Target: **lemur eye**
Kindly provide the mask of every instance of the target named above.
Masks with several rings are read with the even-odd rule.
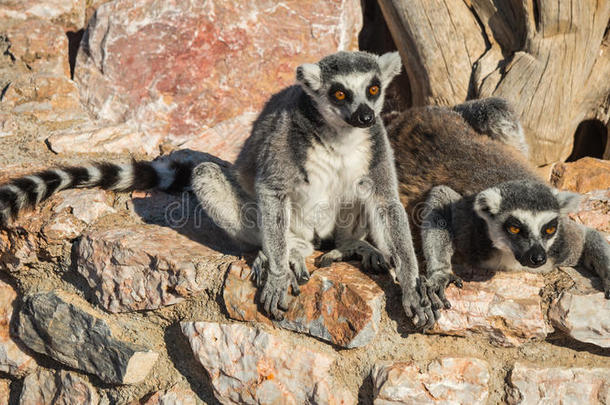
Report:
[[[545,233],[548,235],[551,235],[555,233],[556,229],[556,227],[554,226],[550,226],[545,229]]]
[[[346,97],[345,93],[343,91],[339,90],[338,90],[334,93],[334,97],[338,100],[341,101],[345,99]]]
[[[509,226],[508,229],[510,233],[514,234],[518,234],[521,230],[519,227],[515,226]]]
[[[378,94],[380,89],[379,90],[379,86],[375,85],[374,85],[370,87],[369,88],[369,93],[374,96]]]

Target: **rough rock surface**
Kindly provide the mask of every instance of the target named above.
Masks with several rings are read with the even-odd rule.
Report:
[[[212,286],[215,280],[223,277],[223,272],[218,268],[225,263],[221,260],[223,255],[193,241],[171,229],[157,226],[144,224],[125,227],[94,230],[84,235],[78,246],[77,257],[77,270],[84,276],[95,293],[101,305],[110,312],[124,312],[147,309],[153,309],[181,302],[185,298]]]
[[[476,280],[465,282],[462,290],[453,285],[447,288],[446,295],[452,306],[451,309],[441,309],[441,316],[431,332],[450,335],[463,336],[470,336],[476,334],[486,334],[492,343],[502,346],[518,346],[528,341],[544,339],[551,330],[545,323],[541,303],[540,291],[544,285],[543,276],[522,272],[513,273],[498,273],[488,280]]]
[[[134,403],[132,405],[197,405],[197,397],[192,391],[175,387],[173,387],[167,390],[159,391],[155,392],[141,400]]]
[[[75,373],[63,370],[56,372],[41,369],[36,372],[31,374],[25,378],[19,400],[19,405],[46,404],[69,405],[85,404],[88,405],[97,405],[100,401],[99,395],[93,386],[87,381]]]
[[[337,50],[353,47],[361,24],[361,12],[358,0],[288,1],[279,3],[265,0],[242,2],[219,0],[203,2],[186,2],[146,0],[118,0],[99,7],[84,36],[84,46],[78,52],[74,79],[79,83],[82,97],[97,118],[115,124],[130,121],[149,136],[162,136],[175,145],[203,135],[205,131],[227,120],[234,119],[247,111],[259,111],[271,94],[294,82],[295,68],[301,63],[314,61]],[[217,144],[207,142],[206,151],[222,158],[226,139],[219,139]]]
[[[379,328],[380,313],[383,305],[383,292],[374,281],[353,266],[347,263],[334,263],[331,267],[316,269],[313,263],[314,257],[309,257],[307,262],[311,277],[309,281],[301,287],[301,293],[293,299],[284,315],[284,319],[280,321],[272,321],[274,325],[287,329],[305,333],[343,347],[351,348],[364,346],[374,338]],[[255,298],[256,288],[251,279],[251,268],[243,261],[232,263],[227,276],[224,291],[224,302],[231,318],[240,320],[255,321],[271,324],[271,320],[258,310]]]
[[[508,388],[508,403],[513,404],[527,405],[550,404],[575,405],[590,404],[610,404],[610,368],[595,368],[591,369],[579,368],[569,368],[551,367],[547,368],[532,366],[521,363],[517,363],[510,374],[509,383],[512,387]]]
[[[596,190],[585,193],[577,212],[570,214],[570,217],[577,222],[596,229],[603,232],[608,233],[608,240],[610,243],[610,188],[603,190]],[[608,176],[610,177],[610,172],[608,172]]]
[[[375,391],[374,405],[407,404],[486,404],[488,395],[489,367],[485,361],[474,358],[452,358],[448,357],[433,361],[423,368],[418,367],[412,363],[394,363],[376,364],[371,374]]]
[[[114,338],[109,324],[97,316],[93,315],[83,307],[79,306],[79,300],[64,293],[49,292],[34,294],[26,296],[17,321],[16,332],[22,342],[33,351],[45,354],[66,365],[96,375],[105,382],[119,384],[130,384],[142,381],[147,375],[156,361],[158,354],[144,347]]]
[[[336,386],[329,372],[335,356],[285,342],[265,331],[242,324],[224,324],[205,322],[185,322],[180,325],[184,334],[188,339],[196,358],[208,372],[217,399],[224,404],[250,404],[273,403],[306,404],[352,404],[356,401],[344,390]]]
[[[9,405],[10,387],[10,380],[0,379],[0,405]]]
[[[85,0],[0,0],[0,17],[22,20],[33,17],[36,17],[50,21],[61,26],[67,30],[75,31],[84,27],[85,23]]]
[[[574,282],[574,286],[560,294],[551,304],[549,311],[549,319],[555,327],[574,339],[583,342],[591,343],[604,348],[610,348],[610,300],[606,300],[601,289],[601,281],[596,278],[586,278],[573,269],[565,269]]]
[[[9,328],[13,312],[13,306],[17,295],[13,288],[8,284],[0,280],[0,371],[15,376],[22,376],[32,371],[36,366],[34,359],[27,354],[21,349],[10,335]]]
[[[610,161],[586,157],[574,162],[564,163],[559,163],[554,166],[551,176],[551,184],[557,188],[582,193],[586,193],[593,190],[610,189]]]

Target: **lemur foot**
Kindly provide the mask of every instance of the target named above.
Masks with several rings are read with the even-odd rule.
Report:
[[[310,276],[305,263],[305,258],[296,253],[292,252],[289,258],[289,263],[291,271],[289,277],[293,295],[298,296],[300,293],[299,285],[305,284],[309,280]],[[252,264],[253,279],[258,287],[262,287],[264,283],[264,279],[268,268],[268,259],[261,249]]]
[[[425,285],[426,281],[422,276],[416,280],[416,284],[413,288],[403,289],[402,293],[403,295],[402,300],[403,308],[408,318],[412,320],[414,326],[418,329],[422,328],[425,330],[430,328],[430,324],[434,324],[435,320],[435,316],[429,301]]]
[[[429,327],[432,327],[434,323],[440,316],[439,309],[443,308],[447,309],[451,308],[451,304],[447,299],[445,295],[445,290],[448,285],[452,283],[461,289],[463,286],[463,282],[461,278],[457,276],[452,272],[448,271],[435,271],[425,282],[425,287],[427,291],[427,295],[430,300],[434,314],[434,319]]]
[[[334,262],[345,260],[355,256],[360,256],[362,268],[366,271],[373,273],[389,272],[390,267],[383,253],[368,243],[363,241],[354,241],[345,247],[341,247],[330,251],[321,256],[319,260],[319,267],[328,267]]]

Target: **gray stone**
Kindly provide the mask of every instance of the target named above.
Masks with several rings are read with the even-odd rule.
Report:
[[[19,400],[20,405],[48,404],[59,405],[97,405],[100,401],[99,396],[93,386],[84,379],[75,373],[63,370],[56,372],[41,369],[25,378]]]
[[[17,334],[22,342],[33,351],[47,355],[61,363],[82,371],[96,375],[107,383],[129,384],[136,383],[144,379],[156,361],[158,354],[144,347],[114,338],[109,324],[99,317],[93,315],[91,310],[86,310],[78,305],[79,298],[56,292],[36,293],[25,297],[17,323]]]

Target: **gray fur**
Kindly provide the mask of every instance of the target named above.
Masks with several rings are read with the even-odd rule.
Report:
[[[260,287],[260,301],[264,309],[275,318],[281,318],[283,309],[287,309],[289,288],[298,293],[297,282],[307,282],[308,276],[303,258],[311,253],[318,238],[334,240],[337,248],[323,259],[324,263],[359,255],[366,267],[382,269],[393,265],[403,292],[403,301],[407,315],[422,325],[433,314],[421,304],[427,300],[418,280],[418,269],[406,215],[398,197],[394,158],[385,129],[379,117],[382,108],[385,88],[400,69],[400,59],[397,53],[378,56],[362,52],[339,52],[323,59],[317,63],[301,65],[296,72],[297,85],[287,88],[271,98],[254,124],[251,136],[246,141],[234,166],[226,171],[209,163],[196,168],[193,179],[193,190],[212,219],[237,239],[262,248],[254,264]],[[239,207],[252,203],[256,208],[256,225],[239,212]],[[343,101],[333,98],[339,89],[346,96]],[[379,86],[377,94],[369,93],[372,86]]]

